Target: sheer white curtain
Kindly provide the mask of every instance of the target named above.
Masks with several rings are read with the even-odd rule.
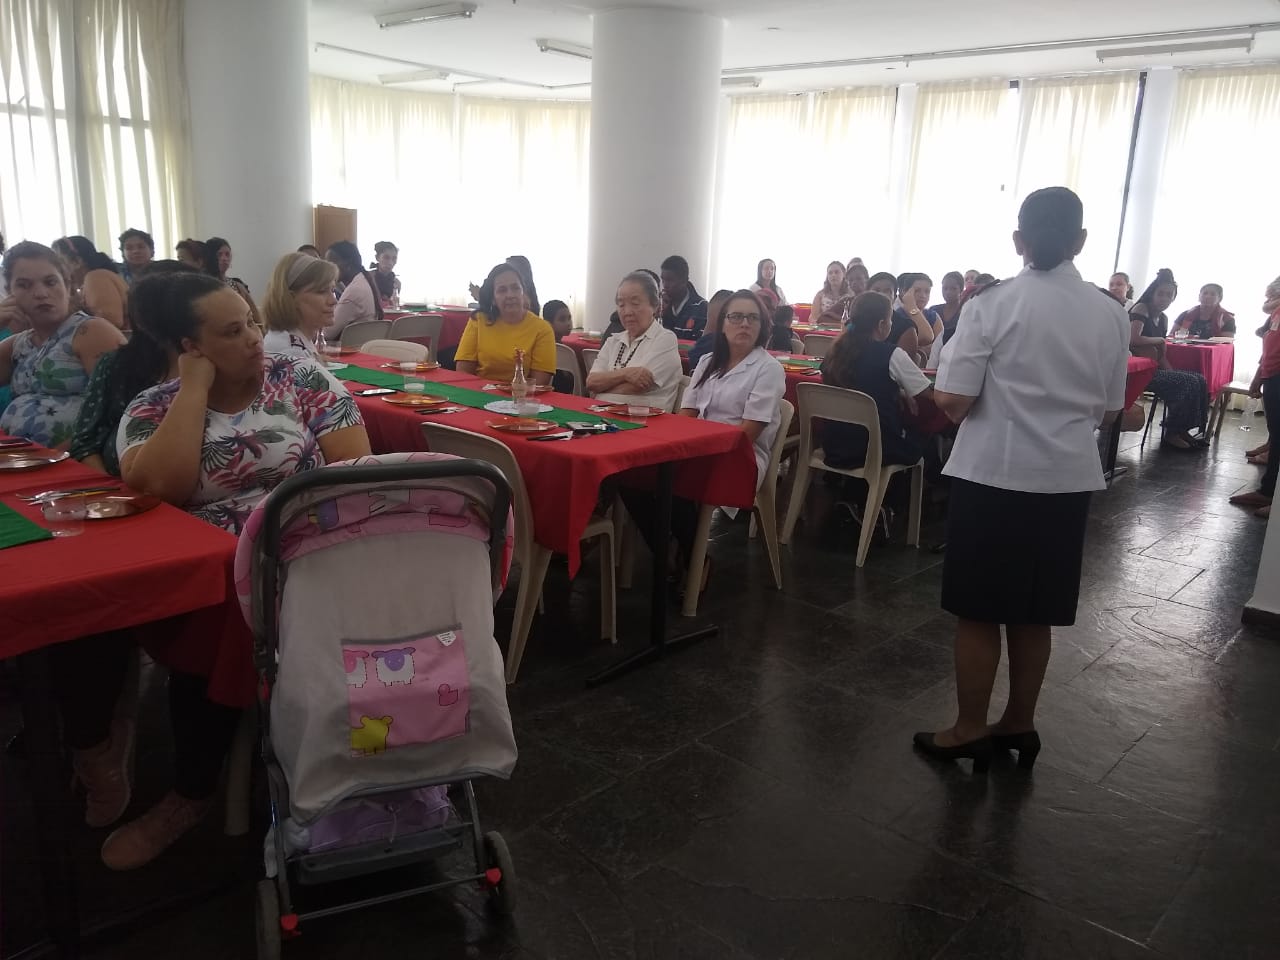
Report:
[[[1260,355],[1260,340],[1251,333],[1265,319],[1260,310],[1265,287],[1280,271],[1275,225],[1280,222],[1280,190],[1275,189],[1276,160],[1280,153],[1280,67],[1184,72],[1179,81],[1152,227],[1152,264],[1172,269],[1181,286],[1170,315],[1195,305],[1200,286],[1213,281],[1225,287],[1225,307],[1237,314],[1238,331],[1236,348],[1237,377],[1250,377]],[[1151,278],[1134,278],[1138,290]]]
[[[746,286],[755,281],[757,261],[767,257],[778,263],[778,282],[792,302],[805,302],[822,286],[827,262],[860,256],[871,265],[888,257],[888,192],[895,97],[894,88],[856,88],[809,95],[743,97],[732,99],[722,168],[716,248],[712,258],[714,275],[707,288]]]
[[[312,147],[315,202],[351,207],[358,211],[358,245],[369,260],[375,241],[389,240],[399,245],[403,299],[468,302],[468,282],[481,282],[490,267],[515,253],[531,259],[540,297],[563,299],[573,308],[585,295],[587,170],[590,105],[585,103],[486,100],[389,90],[321,77],[312,77]]]
[[[117,255],[115,238],[126,226],[146,229],[154,235],[159,255],[170,254],[191,214],[189,125],[182,61],[182,0],[6,0],[0,7],[0,166],[0,228],[10,242],[25,238],[49,242],[66,233],[84,233],[106,251]]]
[[[1018,203],[1030,192],[1048,186],[1068,186],[1082,198],[1089,238],[1076,264],[1085,278],[1104,287],[1113,269],[1120,226],[1139,81],[1137,72],[1083,78],[1022,81],[1019,93],[1020,130],[1014,198]]]
[[[946,271],[975,268],[999,276],[1009,276],[1021,267],[1010,240],[1018,202],[1013,189],[1018,138],[1017,93],[1006,80],[921,85],[917,99],[909,155],[898,162],[907,164],[907,202],[899,220],[901,257],[895,271],[917,270],[929,273],[937,285]]]

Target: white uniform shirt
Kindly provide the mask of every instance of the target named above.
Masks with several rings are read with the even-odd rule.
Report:
[[[327,340],[336,341],[348,324],[378,319],[375,304],[375,294],[366,276],[362,273],[357,275],[345,288],[335,307],[333,322],[324,330]]]
[[[642,367],[648,369],[655,381],[654,387],[645,394],[600,393],[595,398],[607,403],[628,403],[645,404],[668,411],[672,409],[683,372],[677,335],[656,320],[640,337],[632,341],[626,331],[610,336],[601,348],[589,373],[607,373],[630,367]]]
[[[942,356],[936,386],[940,392],[977,397],[960,429],[944,474],[1007,490],[1043,493],[1079,492],[1105,488],[1094,432],[1106,412],[1124,408],[1130,321],[1120,304],[1081,278],[1074,265],[1066,261],[1051,271],[1027,270],[970,300]]]
[[[768,424],[754,441],[754,452],[757,468],[756,489],[763,481],[773,441],[780,425],[779,403],[785,392],[786,376],[779,362],[764,349],[758,347],[727,374],[712,377],[700,384],[702,374],[713,361],[713,354],[708,354],[700,360],[682,400],[682,408],[697,410],[699,418],[736,426],[747,420]]]

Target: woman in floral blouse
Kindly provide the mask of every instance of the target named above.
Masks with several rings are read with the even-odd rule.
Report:
[[[109,321],[71,310],[69,279],[65,264],[51,248],[27,240],[9,249],[4,256],[2,274],[9,296],[0,306],[0,325],[16,326],[16,316],[29,328],[0,342],[0,386],[11,385],[13,398],[0,416],[0,432],[22,437],[51,448],[65,447],[70,441],[87,382],[100,356],[124,343],[124,337]]]
[[[313,360],[264,355],[261,338],[245,300],[218,280],[205,274],[177,273],[140,280],[130,303],[136,335],[154,341],[155,353],[174,358],[178,377],[144,390],[129,405],[116,435],[122,476],[131,487],[148,492],[236,534],[252,509],[274,486],[296,472],[370,453],[369,442],[355,404],[346,390]],[[115,870],[134,869],[152,861],[208,813],[240,711],[208,700],[205,678],[170,670],[169,695],[175,754],[174,788],[148,812],[109,835],[101,850],[104,863]],[[98,642],[60,661],[64,728],[77,774],[87,793],[86,822],[104,827],[122,816],[132,796],[128,769],[133,730],[112,718],[112,708],[122,687],[129,650],[126,644]]]

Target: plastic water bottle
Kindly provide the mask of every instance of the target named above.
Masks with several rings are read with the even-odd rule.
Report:
[[[524,369],[524,351],[518,349],[515,353],[515,370],[511,385],[512,400],[517,412],[522,414],[525,410],[528,393],[528,385]]]
[[[1259,406],[1259,400],[1251,397],[1247,401],[1244,408],[1242,416],[1242,422],[1239,429],[1243,431],[1249,431],[1251,428],[1251,422],[1257,411]]]

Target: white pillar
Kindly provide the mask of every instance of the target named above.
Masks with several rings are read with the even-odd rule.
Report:
[[[227,238],[233,251],[232,274],[243,279],[261,304],[267,281],[278,257],[311,240],[311,176],[308,41],[308,5],[306,0],[187,0],[184,11],[185,60],[190,107],[197,222],[188,228],[201,240],[215,235]]]
[[[694,285],[707,296],[710,243],[725,21],[692,11],[647,7],[601,11],[594,16],[592,71],[592,109],[587,310],[585,327],[602,330],[611,311],[618,281],[628,272],[644,265],[656,270],[665,257],[678,253],[688,260]]]
[[[1177,88],[1177,72],[1171,68],[1151,68],[1147,73],[1137,136],[1117,269],[1129,274],[1137,297],[1154,277],[1150,264],[1151,250],[1151,232]]]

